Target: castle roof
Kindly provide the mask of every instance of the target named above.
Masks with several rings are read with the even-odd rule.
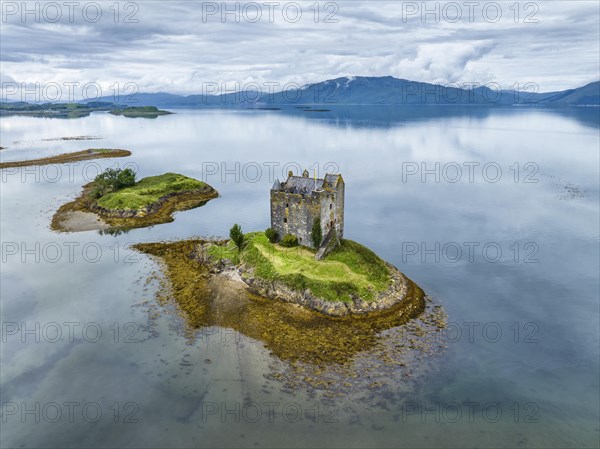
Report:
[[[303,176],[289,176],[286,182],[280,183],[276,181],[271,190],[280,191],[284,191],[288,193],[303,194],[308,194],[315,190],[320,190],[328,188],[336,188],[341,176],[337,174],[326,174],[324,178],[312,178],[305,175]]]
[[[325,177],[325,183],[329,186],[335,187],[336,186],[339,179],[340,179],[340,175],[338,174],[326,174]]]
[[[316,189],[321,189],[324,183],[324,179],[317,179],[306,177],[292,176],[287,179],[284,185],[284,191],[291,193],[303,193],[301,194],[309,193]]]

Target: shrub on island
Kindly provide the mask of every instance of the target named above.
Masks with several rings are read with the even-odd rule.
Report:
[[[291,234],[286,234],[283,238],[280,243],[281,246],[286,247],[294,247],[298,246],[298,238],[295,236]]]
[[[279,237],[278,232],[272,228],[267,228],[265,231],[265,235],[269,241],[271,243],[276,243]]]

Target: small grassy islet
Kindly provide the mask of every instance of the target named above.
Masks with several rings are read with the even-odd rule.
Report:
[[[97,200],[97,204],[105,209],[116,210],[139,210],[152,204],[157,202],[161,198],[171,194],[186,191],[192,191],[206,188],[207,184],[201,181],[178,174],[172,173],[167,173],[162,175],[146,177],[137,182],[135,185],[121,189],[117,191],[106,194]]]
[[[116,115],[120,115],[126,117],[133,118],[137,117],[150,118],[155,118],[161,115],[168,115],[173,114],[172,112],[161,110],[153,106],[143,106],[139,107],[131,107],[115,109],[111,110],[110,114]]]
[[[51,226],[53,230],[71,232],[79,230],[76,225],[63,224],[69,222],[72,212],[83,212],[95,214],[110,228],[104,232],[120,231],[172,222],[174,212],[187,210],[202,206],[212,199],[218,197],[218,192],[206,183],[176,173],[167,173],[162,175],[144,178],[132,185],[103,195],[99,198],[94,195],[97,185],[94,181],[84,186],[81,195],[74,200],[61,206],[53,217]]]

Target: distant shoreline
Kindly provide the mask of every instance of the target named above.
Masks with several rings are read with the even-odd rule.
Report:
[[[88,117],[92,112],[108,112],[114,115],[121,115],[125,117],[132,118],[140,117],[147,118],[156,118],[159,116],[173,114],[173,112],[162,110],[152,106],[131,106],[127,107],[109,102],[68,103],[47,103],[41,104],[37,103],[17,102],[0,102],[0,116],[19,116],[43,118],[58,118],[67,119]]]

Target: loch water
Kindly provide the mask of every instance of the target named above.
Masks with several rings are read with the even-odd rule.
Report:
[[[599,171],[600,121],[598,108],[548,109],[526,108],[431,107],[394,108],[365,106],[314,112],[293,108],[276,111],[246,110],[182,110],[156,119],[126,118],[99,112],[80,119],[1,117],[0,161],[28,159],[91,148],[124,148],[134,153],[128,158],[3,170],[0,188],[2,258],[1,281],[2,339],[1,343],[2,447],[482,447],[596,447],[599,439]],[[195,339],[189,339],[175,306],[157,303],[159,263],[129,248],[131,243],[226,235],[234,222],[248,232],[269,227],[269,190],[274,180],[301,168],[342,173],[346,186],[345,236],[368,246],[419,284],[448,313],[444,352],[415,361],[410,376],[388,376],[385,388],[363,388],[338,395],[320,389],[290,389],[272,373],[287,364],[270,353],[263,343],[228,329],[203,329]],[[174,222],[112,235],[95,232],[55,233],[48,227],[55,211],[103,168],[133,166],[141,177],[174,171],[209,182],[221,195],[201,208],[177,213]],[[55,140],[75,136],[98,136],[97,140]]]

